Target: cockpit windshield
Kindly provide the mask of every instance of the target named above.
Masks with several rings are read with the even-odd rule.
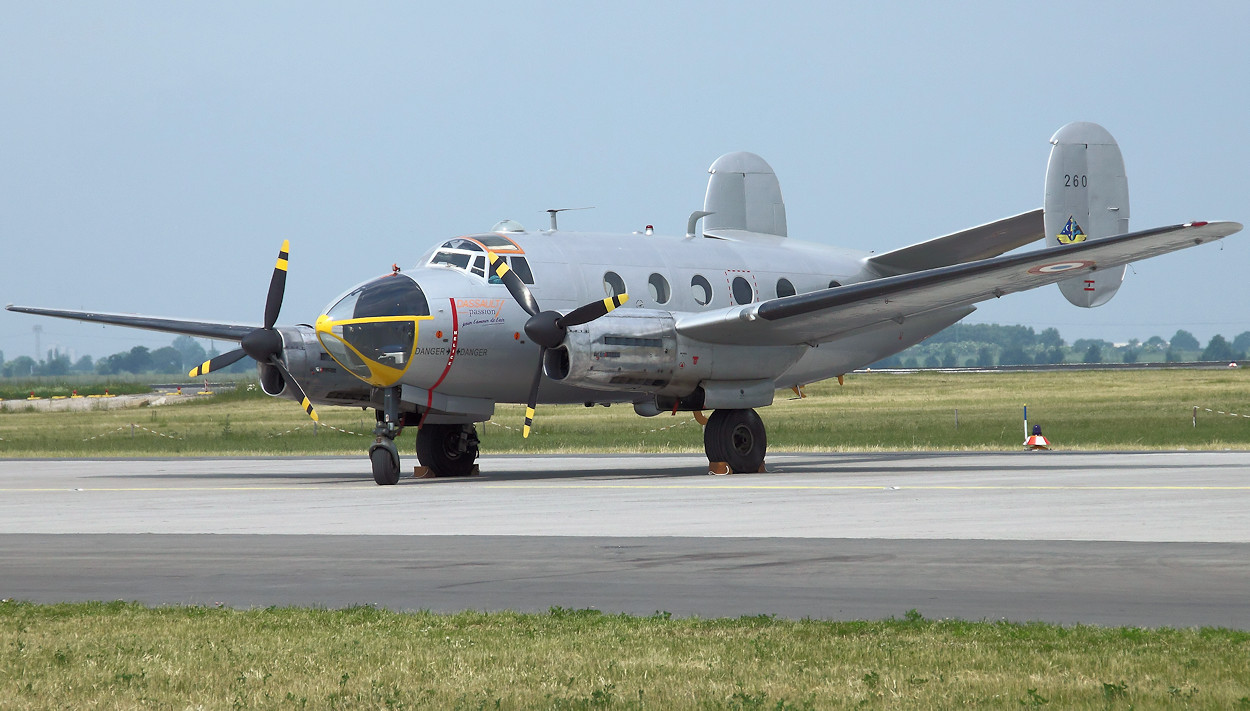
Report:
[[[502,257],[526,284],[534,283],[531,269],[519,246],[509,238],[499,234],[487,234],[452,239],[441,245],[429,260],[428,265],[456,269],[488,280],[492,283],[500,283],[498,277],[488,274],[486,253],[488,249]]]

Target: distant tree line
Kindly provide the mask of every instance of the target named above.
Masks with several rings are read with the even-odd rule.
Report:
[[[1134,339],[1122,345],[1099,339],[1078,339],[1069,345],[1054,327],[1036,333],[1032,327],[988,324],[955,324],[911,348],[874,364],[875,368],[905,367],[914,368],[991,367],[1001,365],[1014,365],[1113,362],[1117,363],[1210,361],[1229,362],[1245,359],[1250,351],[1250,331],[1242,332],[1230,342],[1220,334],[1213,336],[1205,347],[1188,330],[1178,330],[1169,341],[1154,335],[1144,342]]]
[[[72,363],[70,357],[57,349],[49,350],[45,359],[37,361],[29,356],[20,356],[12,360],[6,360],[0,351],[0,376],[7,378],[39,376],[62,376],[74,374],[114,375],[123,373],[136,374],[184,375],[194,367],[219,353],[215,350],[208,352],[194,337],[178,336],[171,345],[153,350],[140,346],[97,359],[85,354]],[[255,365],[253,359],[245,358],[223,372],[245,372]]]
[[[1178,330],[1169,341],[1155,335],[1143,342],[1136,339],[1119,345],[1100,339],[1079,339],[1068,345],[1054,327],[1036,333],[1033,328],[1018,325],[974,324],[955,324],[907,350],[873,364],[874,368],[906,367],[913,368],[990,367],[998,365],[1122,362],[1236,361],[1246,359],[1250,348],[1250,331],[1242,332],[1230,342],[1219,334],[1213,336],[1205,347],[1187,330]],[[195,338],[179,335],[170,345],[153,350],[140,346],[94,360],[87,354],[74,361],[58,350],[50,350],[42,361],[24,355],[7,362],[0,351],[0,375],[6,378],[40,376],[62,376],[76,373],[108,375],[123,374],[185,374],[193,367],[218,354],[216,350],[207,352]],[[255,366],[253,359],[245,358],[223,372],[247,372]]]

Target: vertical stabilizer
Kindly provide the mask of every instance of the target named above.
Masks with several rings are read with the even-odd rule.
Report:
[[[757,155],[747,152],[737,152],[720,156],[709,169],[710,176],[703,210],[712,214],[704,218],[704,231],[737,230],[783,236],[787,235],[785,208],[778,179],[766,161]]]
[[[1052,148],[1046,173],[1044,215],[1047,240],[1053,249],[1060,252],[1069,244],[1100,239],[1128,232],[1129,206],[1126,174],[1120,149],[1111,134],[1095,123],[1072,122],[1063,127],[1051,137]],[[1073,304],[1084,307],[1098,306],[1110,300],[1123,281],[1126,267],[1122,266],[1097,271],[1059,283],[1060,292]]]

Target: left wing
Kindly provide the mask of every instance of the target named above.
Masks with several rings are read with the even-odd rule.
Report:
[[[40,308],[9,304],[5,309],[14,312],[122,326],[126,327],[238,342],[257,328],[256,326],[145,316],[140,315]]]
[[[1196,222],[1109,237],[1060,248],[1050,248],[1017,255],[1008,255],[899,275],[711,312],[679,314],[675,327],[684,335],[705,342],[743,345],[816,343],[831,340],[847,332],[891,319],[902,324],[906,319],[929,312],[967,305],[1061,281],[1098,270],[1133,262],[1215,240],[1240,231],[1243,226],[1236,222]]]

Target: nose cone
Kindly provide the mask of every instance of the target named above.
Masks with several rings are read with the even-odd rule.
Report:
[[[401,272],[366,282],[354,288],[335,302],[317,321],[315,327],[320,341],[337,363],[357,377],[376,387],[388,387],[397,384],[407,370],[416,347],[420,321],[431,319],[426,297],[416,282]]]

